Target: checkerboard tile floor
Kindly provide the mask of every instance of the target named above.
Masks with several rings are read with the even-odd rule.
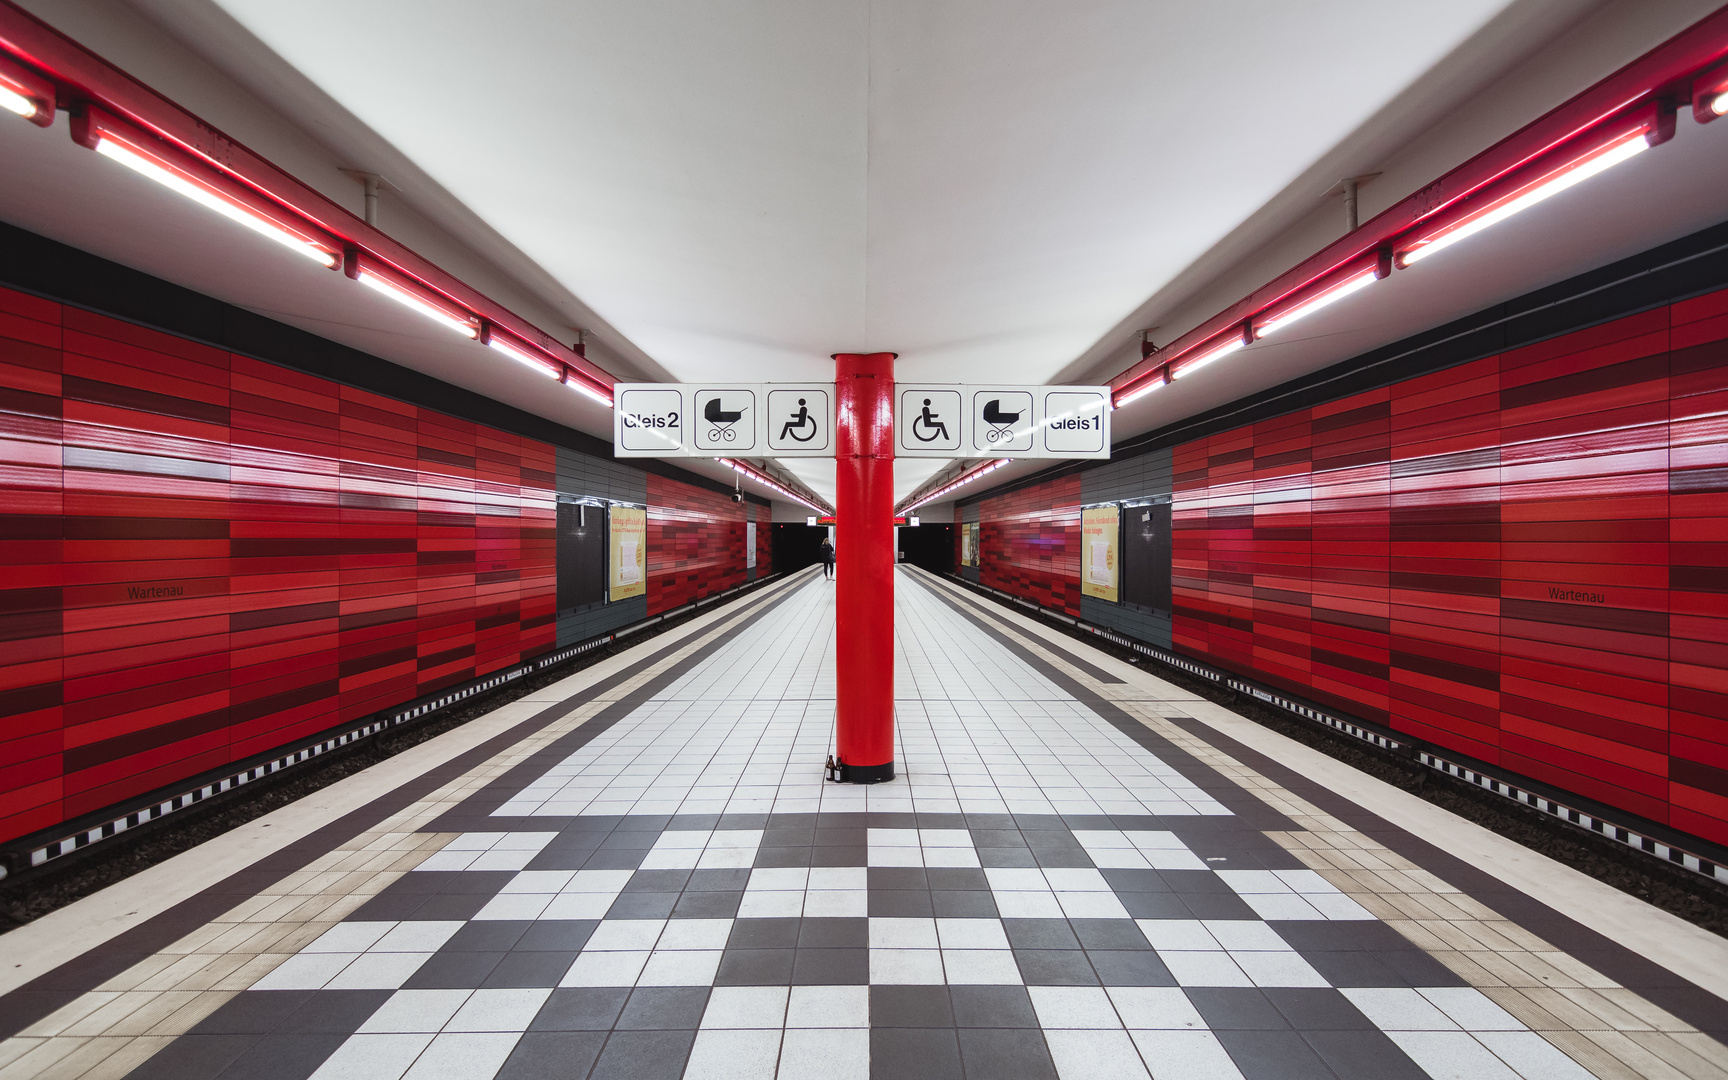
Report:
[[[1554,1038],[1529,1026],[1271,837],[1302,834],[1295,822],[1175,748],[1130,736],[918,580],[899,577],[899,780],[865,789],[823,784],[814,766],[832,747],[832,587],[815,580],[572,753],[494,800],[484,827],[461,832],[255,978],[137,1068],[137,1078],[543,1078],[954,1078],[1383,1080],[1407,1077],[1566,1080],[1596,1076]]]

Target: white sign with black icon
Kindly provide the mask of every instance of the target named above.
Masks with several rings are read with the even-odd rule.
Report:
[[[896,388],[895,423],[897,436],[896,455],[904,457],[938,457],[947,458],[967,456],[963,451],[965,431],[962,388],[950,385],[899,384]]]
[[[614,443],[616,456],[681,456],[686,453],[684,436],[686,412],[680,387],[650,384],[616,386],[614,417]]]
[[[697,450],[717,454],[747,453],[756,452],[757,444],[759,386],[733,386],[719,387],[697,387],[694,392],[690,420],[693,431],[692,443]]]
[[[835,452],[833,440],[833,386],[820,384],[764,384],[765,404],[766,455],[774,457],[832,457]]]
[[[1026,455],[1036,448],[1038,418],[1034,409],[1035,394],[1025,389],[998,387],[967,387],[970,400],[972,448],[979,455]]]

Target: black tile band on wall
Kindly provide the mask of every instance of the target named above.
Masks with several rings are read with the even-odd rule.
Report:
[[[1327,710],[1289,694],[1112,630],[1057,612],[1048,611],[1023,598],[951,574],[946,576],[970,590],[1097,636],[1145,656],[1167,667],[1194,675],[1284,711],[1294,717],[1409,758],[1412,762],[1534,809],[1543,814],[1722,884],[1728,884],[1728,854],[1698,837],[1685,837],[1659,824],[1635,818],[1511,772],[1500,770],[1372,723]]]
[[[559,648],[529,660],[383,711],[358,724],[351,724],[259,754],[237,766],[225,766],[142,797],[86,816],[80,822],[21,837],[0,851],[0,881],[23,871],[44,867],[59,858],[120,835],[207,800],[404,724],[425,720],[446,709],[669,620],[764,586],[781,575],[772,573],[750,582],[574,645]]]

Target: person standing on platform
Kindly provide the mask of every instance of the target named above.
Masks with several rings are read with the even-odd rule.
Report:
[[[835,550],[831,540],[824,538],[820,547],[820,555],[824,570],[825,579],[833,580],[835,559]]]

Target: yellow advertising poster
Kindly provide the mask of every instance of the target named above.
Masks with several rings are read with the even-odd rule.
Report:
[[[1119,602],[1118,578],[1119,570],[1119,507],[1112,505],[1082,509],[1082,590],[1084,595],[1113,602]]]
[[[979,566],[979,541],[980,523],[976,522],[962,524],[962,544],[961,561],[963,566],[974,567]]]
[[[644,594],[646,590],[645,557],[646,539],[646,509],[614,505],[610,510],[610,600],[615,601]]]

